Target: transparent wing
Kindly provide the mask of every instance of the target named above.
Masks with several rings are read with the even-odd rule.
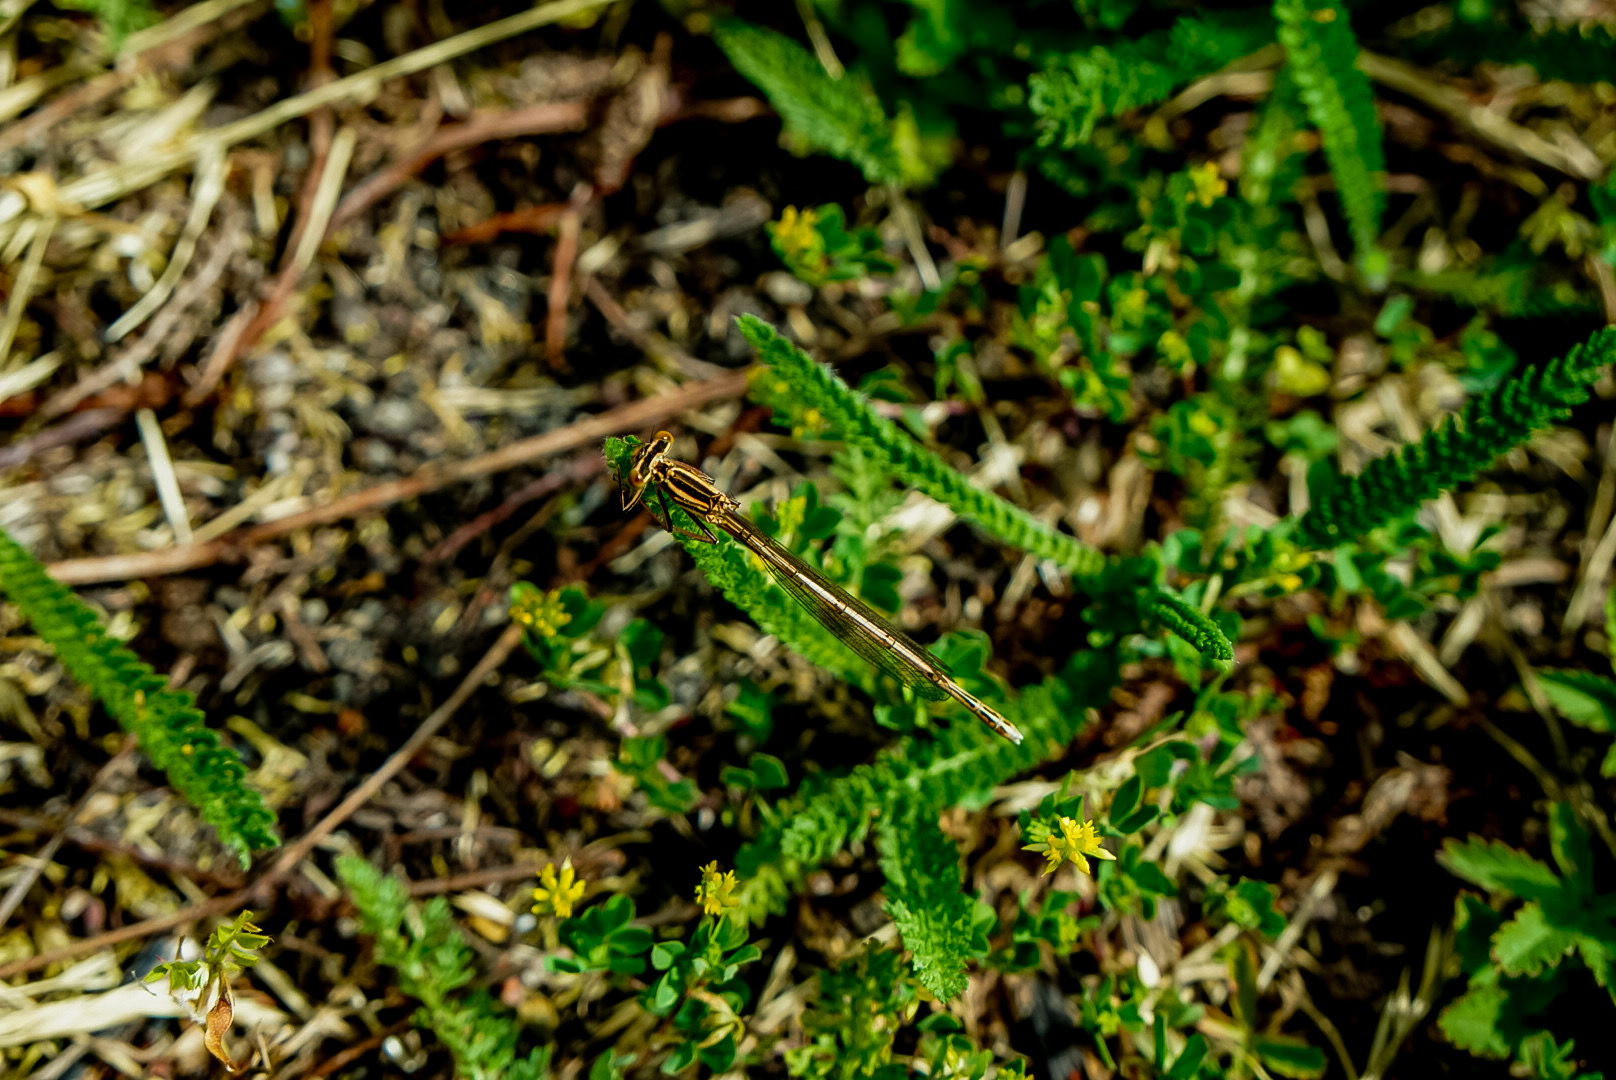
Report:
[[[867,662],[890,675],[923,698],[942,701],[950,696],[931,675],[932,671],[952,681],[952,670],[868,605],[853,596],[735,512],[727,512],[710,520],[760,556],[777,582],[811,613],[816,620]]]

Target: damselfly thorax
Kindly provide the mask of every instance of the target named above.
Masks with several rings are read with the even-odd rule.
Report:
[[[717,488],[715,481],[699,469],[669,457],[674,437],[664,430],[635,450],[622,495],[625,510],[644,502],[652,516],[664,529],[702,542],[717,543],[711,528],[719,528],[759,558],[777,583],[807,609],[819,623],[862,658],[923,697],[932,700],[954,699],[1001,735],[1019,744],[1023,736],[1011,723],[959,685],[948,666],[866,604],[766,534],[741,513],[739,503]],[[670,502],[690,516],[700,534],[678,527],[672,517]]]

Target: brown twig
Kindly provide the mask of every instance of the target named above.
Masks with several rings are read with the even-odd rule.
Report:
[[[524,631],[520,625],[512,623],[501,635],[483,658],[465,677],[446,701],[427,718],[398,750],[311,830],[279,855],[268,877],[273,880],[289,875],[317,845],[374,796],[426,746],[437,732],[503,662],[520,642]]]
[[[407,1018],[373,1034],[365,1039],[348,1047],[325,1061],[310,1071],[309,1076],[314,1077],[329,1076],[346,1068],[359,1058],[379,1048],[386,1039],[413,1029],[415,1025],[413,1018]]]
[[[564,357],[567,310],[571,295],[571,280],[577,252],[582,210],[593,198],[592,189],[586,184],[580,184],[574,189],[571,201],[560,217],[557,240],[553,250],[552,270],[547,297],[546,332],[546,359],[551,370],[561,370],[566,366]]]
[[[193,408],[201,404],[214,390],[242,348],[242,342],[249,327],[255,323],[261,305],[255,300],[249,300],[232,316],[218,336],[212,349],[203,364],[197,382],[182,398],[186,406]]]
[[[51,564],[47,570],[63,584],[81,585],[186,572],[240,556],[243,550],[298,531],[377,511],[403,500],[418,497],[460,482],[500,472],[598,442],[608,436],[645,428],[686,410],[743,393],[746,381],[745,371],[736,371],[580,420],[564,428],[534,436],[465,461],[428,465],[408,478],[378,484],[310,510],[236,532],[213,541],[143,553],[68,560]]]
[[[440,157],[453,151],[500,139],[583,130],[588,123],[589,105],[586,101],[540,104],[507,111],[474,113],[464,122],[444,127],[435,132],[418,147],[372,174],[353,188],[338,206],[331,219],[330,230],[334,232],[349,223]]]
[[[510,495],[497,507],[480,515],[456,530],[421,557],[422,564],[431,565],[453,559],[466,544],[507,519],[523,506],[568,485],[589,479],[605,466],[601,455],[590,453],[534,479]]]
[[[281,319],[307,266],[297,257],[308,229],[322,227],[314,224],[317,195],[331,161],[335,119],[330,104],[313,110],[309,118],[309,141],[311,160],[298,201],[298,214],[283,252],[281,269],[261,305],[243,320],[244,308],[227,328],[228,332],[208,358],[199,381],[185,396],[185,404],[194,408],[212,392],[235,361],[250,350]],[[309,90],[315,90],[336,80],[330,64],[333,29],[333,0],[311,0],[308,11],[311,32]],[[329,218],[321,236],[330,235]]]
[[[409,887],[409,894],[414,897],[435,896],[462,890],[484,888],[489,885],[521,880],[536,875],[544,864],[533,862],[493,867],[451,877],[412,882]]]
[[[556,227],[571,204],[564,202],[553,202],[519,207],[513,210],[492,215],[443,236],[441,242],[446,246],[468,244],[488,243],[504,233],[544,234]]]
[[[38,454],[57,446],[70,445],[83,439],[98,436],[122,423],[127,414],[127,410],[112,408],[94,408],[74,415],[54,426],[0,449],[0,469],[6,469],[26,463]]]
[[[253,891],[249,888],[184,908],[179,911],[115,929],[36,956],[0,965],[0,979],[8,979],[123,943],[162,933],[180,926],[218,915],[242,907],[251,897]]]
[[[660,335],[645,330],[634,324],[629,314],[609,291],[593,275],[583,278],[583,292],[616,332],[647,355],[660,362],[671,365],[691,376],[708,378],[727,373],[731,370],[691,356]]]

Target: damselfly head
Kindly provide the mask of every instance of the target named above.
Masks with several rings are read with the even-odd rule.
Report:
[[[640,488],[652,481],[659,465],[671,449],[674,441],[673,437],[668,431],[659,431],[648,441],[644,443],[635,451],[630,472],[630,483],[636,488]]]
[[[623,509],[631,509],[640,503],[647,487],[655,478],[673,444],[673,436],[669,432],[659,431],[648,441],[642,444],[634,451],[629,470],[621,486]]]

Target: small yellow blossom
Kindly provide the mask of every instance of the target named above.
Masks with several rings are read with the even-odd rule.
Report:
[[[564,919],[572,917],[575,903],[584,897],[587,886],[585,882],[577,879],[569,858],[565,859],[559,872],[553,862],[547,863],[539,873],[541,887],[533,889],[533,895],[536,902],[532,909],[534,914],[554,913],[558,918]]]
[[[769,223],[767,227],[772,239],[775,251],[793,272],[811,282],[830,269],[824,239],[816,227],[819,220],[817,212],[811,208],[800,209],[788,206],[784,209],[778,222]]]
[[[696,889],[696,898],[701,903],[704,914],[722,916],[727,909],[738,905],[739,900],[732,896],[733,891],[738,885],[734,872],[730,871],[720,873],[716,861],[702,868],[702,879]]]
[[[1115,856],[1101,846],[1101,841],[1093,822],[1062,816],[1057,821],[1059,831],[1047,830],[1047,838],[1041,842],[1027,845],[1023,849],[1041,852],[1048,862],[1045,873],[1052,873],[1065,861],[1070,861],[1085,875],[1091,872],[1086,856],[1114,862]]]
[[[547,639],[556,636],[561,627],[572,621],[572,616],[565,610],[559,590],[545,592],[523,581],[512,588],[509,606],[510,617],[538,637]]]
[[[1209,207],[1220,197],[1227,193],[1228,187],[1227,181],[1221,176],[1218,165],[1214,162],[1208,161],[1190,170],[1190,178],[1194,188],[1189,201]]]
[[[1218,421],[1203,409],[1192,414],[1187,422],[1191,431],[1205,438],[1210,438],[1219,433]]]
[[[1191,347],[1183,335],[1175,330],[1167,330],[1160,335],[1156,345],[1159,363],[1181,375],[1193,372],[1196,363]]]

